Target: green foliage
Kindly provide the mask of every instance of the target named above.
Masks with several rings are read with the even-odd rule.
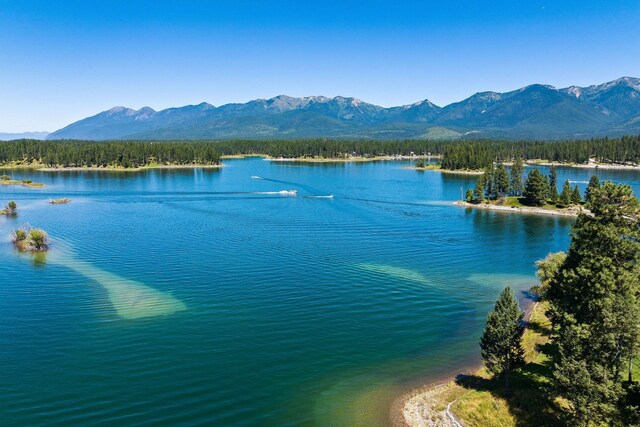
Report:
[[[599,188],[600,188],[600,183],[599,178],[595,175],[593,175],[590,179],[589,183],[586,190],[585,191],[585,202],[589,204],[591,197],[591,193],[594,189]]]
[[[1,175],[0,178],[0,180],[5,181],[6,181],[10,180],[10,176],[6,175]]]
[[[509,194],[510,190],[510,182],[508,172],[503,164],[499,164],[496,168],[493,174],[493,186],[495,193],[497,197],[504,197]]]
[[[442,167],[446,169],[460,169],[481,170],[493,164],[520,159],[547,159],[551,161],[585,163],[592,157],[601,162],[640,162],[640,136],[627,136],[622,138],[561,141],[511,141],[484,139],[457,141],[414,139],[410,140],[348,140],[314,139],[260,140],[225,140],[163,141],[132,141],[30,140],[0,141],[0,164],[15,162],[27,164],[40,162],[47,166],[80,167],[97,166],[135,167],[159,164],[218,164],[222,155],[247,154],[265,154],[275,157],[319,157],[336,158],[354,154],[365,157],[389,155],[434,154],[443,154]]]
[[[524,331],[523,319],[524,315],[520,308],[511,288],[507,287],[503,290],[498,299],[493,310],[489,313],[486,325],[480,343],[482,358],[488,370],[495,375],[504,376],[505,380],[505,387],[508,392],[509,385],[509,374],[524,364],[524,351],[522,345],[522,338]]]
[[[546,177],[536,168],[530,171],[525,183],[525,189],[523,194],[525,203],[531,206],[542,206],[546,203],[548,192],[548,183]]]
[[[419,159],[418,161],[417,159],[415,166],[418,168],[424,168],[426,167],[426,163],[424,159]]]
[[[592,158],[598,162],[607,163],[640,163],[640,135],[617,138],[604,138],[585,140],[553,141],[516,141],[484,140],[444,142],[442,148],[443,157],[442,164],[445,169],[470,169],[481,170],[495,162],[514,161],[519,158],[524,158],[525,160],[544,159],[555,162],[575,163],[582,164],[586,163]]]
[[[567,207],[571,205],[572,201],[571,202],[572,196],[572,189],[569,180],[565,180],[561,193],[559,197],[558,204],[561,207]]]
[[[524,189],[522,177],[524,170],[524,165],[521,156],[517,156],[514,160],[513,164],[511,168],[510,184],[511,190],[511,195],[516,196],[520,196]]]
[[[581,204],[582,202],[581,194],[579,189],[577,185],[576,185],[573,190],[573,191],[571,195],[571,203],[577,205]]]
[[[28,184],[32,183],[32,180],[30,179],[24,179],[20,181],[23,183]]]
[[[9,201],[7,204],[5,211],[4,209],[4,214],[11,216],[15,216],[17,213],[17,204],[14,202],[16,201]]]
[[[625,425],[627,393],[622,386],[622,377],[629,360],[637,353],[640,335],[640,251],[639,204],[629,186],[605,182],[599,187],[590,189],[590,214],[581,214],[573,228],[571,245],[565,260],[549,282],[547,297],[551,304],[550,315],[555,327],[557,352],[554,356],[554,390],[568,402],[567,424],[580,426],[605,424],[614,425]]]
[[[484,174],[478,177],[475,184],[473,192],[473,201],[477,203],[481,203],[484,199],[486,182],[486,178]]]
[[[28,226],[23,226],[13,232],[13,242],[20,251],[30,251],[37,252],[46,250],[48,247],[49,241],[47,233],[41,229],[37,228],[32,228]]]
[[[29,230],[29,238],[31,245],[35,251],[40,251],[46,249],[48,245],[48,236],[46,232],[41,229],[37,228],[33,228]]]
[[[551,203],[555,204],[558,202],[557,181],[557,173],[554,167],[550,169],[549,180],[549,195],[548,197],[551,201]]]
[[[13,234],[13,241],[16,242],[22,242],[26,240],[27,236],[27,231],[24,227],[19,229],[15,230]]]
[[[474,198],[474,191],[471,189],[467,189],[465,196],[466,201],[469,203],[473,202]]]
[[[485,182],[485,194],[487,198],[492,199],[496,199],[496,189],[495,185],[494,176],[495,169],[492,165],[485,168],[484,172]]]
[[[536,271],[539,281],[539,285],[532,288],[532,291],[536,293],[539,297],[544,298],[550,284],[555,278],[560,268],[566,259],[566,252],[557,252],[555,253],[550,253],[543,259],[536,261],[537,273]]]

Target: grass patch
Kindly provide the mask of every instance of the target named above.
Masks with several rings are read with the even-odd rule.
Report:
[[[439,391],[432,409],[436,411],[444,411],[451,402],[450,411],[463,425],[491,427],[554,426],[559,424],[560,407],[557,402],[550,399],[551,371],[551,363],[550,358],[553,348],[550,342],[551,324],[545,314],[549,304],[542,302],[536,305],[532,311],[523,337],[526,365],[519,370],[511,374],[510,381],[511,391],[508,396],[504,394],[504,381],[494,378],[483,368],[472,375],[459,375],[456,380],[444,386],[445,390]]]

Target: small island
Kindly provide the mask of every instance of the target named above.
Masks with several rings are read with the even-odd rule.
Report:
[[[555,169],[551,169],[549,176],[545,176],[536,168],[530,171],[524,185],[522,184],[523,164],[522,159],[518,158],[513,164],[509,175],[505,166],[501,164],[487,168],[477,180],[474,189],[467,189],[465,200],[456,202],[457,205],[473,208],[513,212],[577,217],[581,212],[588,213],[577,185],[572,188],[570,182],[566,180],[560,193],[557,192],[557,174]],[[597,176],[593,176],[590,181],[584,197],[584,202],[589,202],[591,192],[595,189],[600,187],[600,182]]]
[[[47,250],[49,246],[49,241],[48,234],[43,230],[39,228],[32,228],[28,226],[24,226],[14,231],[12,237],[12,241],[15,247],[21,252],[43,252]]]
[[[0,215],[11,216],[16,216],[17,214],[17,205],[15,201],[9,201],[6,206],[4,210],[0,210]]]
[[[19,180],[13,179],[7,175],[2,175],[0,178],[0,185],[19,185],[32,188],[40,188],[45,187],[45,184],[34,182],[30,179],[25,179]]]
[[[53,199],[49,201],[49,203],[54,205],[59,204],[67,204],[71,202],[71,199],[67,198],[61,198],[57,199]]]

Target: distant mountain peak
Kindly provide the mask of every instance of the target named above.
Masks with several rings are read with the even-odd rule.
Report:
[[[87,139],[164,139],[316,137],[357,138],[422,138],[437,135],[472,135],[476,137],[525,138],[565,138],[632,133],[640,133],[640,79],[626,76],[610,82],[585,87],[575,86],[559,89],[549,85],[535,84],[504,93],[490,91],[478,92],[468,98],[441,108],[427,99],[398,107],[384,108],[353,97],[337,96],[333,97],[317,96],[295,97],[282,94],[269,99],[257,99],[244,103],[233,103],[215,107],[207,102],[157,111],[149,107],[134,109],[118,106],[74,123],[49,135],[50,139],[70,138]]]

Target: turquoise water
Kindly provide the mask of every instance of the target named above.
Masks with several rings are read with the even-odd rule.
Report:
[[[272,163],[256,158],[228,161],[222,170],[155,170],[133,173],[64,172],[56,173],[15,171],[15,176],[48,184],[44,189],[0,187],[0,201],[17,200],[20,216],[0,219],[0,419],[4,425],[185,425],[387,425],[390,405],[398,394],[425,380],[444,377],[478,359],[478,340],[486,315],[501,289],[508,284],[522,292],[535,282],[533,261],[567,247],[572,219],[468,210],[450,204],[474,181],[474,177],[407,170],[402,162],[324,165]],[[24,222],[48,230],[53,246],[45,258],[16,254],[9,241],[10,232]],[[600,170],[598,176],[640,187],[640,174]],[[593,170],[559,169],[559,181],[570,178],[583,189]],[[48,199],[69,196],[70,205],[49,205]],[[298,190],[298,196],[271,193],[283,190]]]

